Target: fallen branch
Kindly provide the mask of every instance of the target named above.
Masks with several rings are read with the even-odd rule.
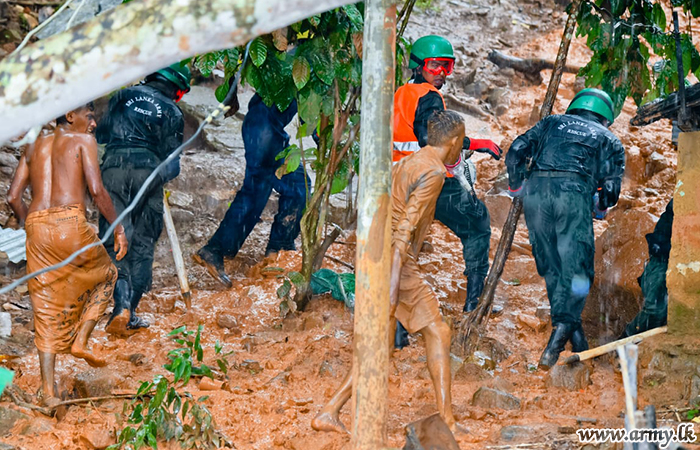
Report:
[[[467,103],[459,99],[452,94],[444,94],[444,98],[446,102],[449,109],[457,110],[457,111],[482,118],[488,118],[489,116],[482,108],[477,105]]]
[[[23,6],[35,6],[39,7],[50,6],[56,6],[61,5],[64,1],[49,1],[43,2],[45,1],[22,0],[4,0],[5,3],[11,4],[15,4]]]
[[[344,266],[348,268],[354,272],[355,269],[353,265],[349,263],[343,261],[339,259],[329,255],[325,255],[325,258]]]
[[[573,355],[558,364],[563,365],[572,364],[576,362],[583,361],[597,357],[615,350],[619,347],[631,343],[637,343],[648,337],[664,333],[668,330],[667,325],[649,330],[639,334],[611,342],[607,344],[582,352]]]
[[[488,56],[488,60],[495,64],[501,68],[511,68],[526,75],[533,81],[539,81],[540,84],[543,81],[540,73],[543,70],[551,70],[555,68],[555,63],[542,59],[524,59],[509,55],[493,49]],[[562,70],[566,73],[572,73],[576,74],[580,71],[580,67],[577,67],[565,65]]]

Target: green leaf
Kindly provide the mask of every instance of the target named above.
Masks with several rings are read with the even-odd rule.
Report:
[[[350,20],[355,31],[360,31],[363,27],[363,17],[359,10],[354,4],[350,4],[345,6],[342,8]]]
[[[216,354],[220,354],[223,348],[219,340],[217,339],[215,342],[215,352]]]
[[[194,66],[201,72],[204,77],[208,77],[211,76],[212,72],[216,67],[217,63],[222,56],[220,52],[212,52],[204,55],[198,56],[195,60]]]
[[[277,297],[281,299],[285,298],[290,294],[292,285],[289,281],[290,280],[285,279],[282,285],[278,288],[277,293]]]
[[[299,168],[301,160],[301,150],[296,152],[292,153],[287,157],[286,162],[286,173],[291,173],[295,171]]]
[[[665,13],[662,6],[658,3],[655,3],[652,8],[652,19],[655,25],[665,32],[667,22]]]
[[[230,89],[229,87],[229,83],[228,79],[225,79],[223,83],[219,86],[217,88],[215,92],[215,96],[218,102],[223,102],[227,95]]]
[[[314,27],[317,27],[320,23],[320,15],[315,15],[307,19]]]
[[[260,67],[264,63],[267,58],[268,52],[267,46],[261,37],[257,37],[252,41],[249,52],[251,60],[256,67]]]
[[[171,331],[167,336],[173,336],[175,335],[183,332],[186,331],[186,326],[184,325]]]
[[[311,72],[311,68],[307,60],[303,57],[297,57],[294,61],[292,72],[293,78],[294,83],[298,90],[301,90],[308,82],[310,78]]]
[[[311,67],[318,78],[327,85],[331,85],[334,78],[334,68],[330,56],[327,52],[327,49],[317,46],[316,50],[310,56]]]
[[[294,271],[287,273],[287,276],[292,283],[296,286],[298,286],[305,282],[303,275],[301,275],[301,273]]]
[[[222,373],[227,374],[228,372],[228,366],[225,361],[221,360],[222,359],[217,359],[216,362],[218,366]]]
[[[303,90],[299,92],[299,98],[298,105],[299,109],[298,113],[302,120],[308,123],[314,124],[318,123],[322,99],[315,91],[306,86]]]

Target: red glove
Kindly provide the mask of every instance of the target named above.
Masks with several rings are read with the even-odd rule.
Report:
[[[482,153],[488,153],[496,160],[500,160],[502,152],[499,146],[492,141],[487,139],[470,139],[469,145],[468,149],[471,150]]]

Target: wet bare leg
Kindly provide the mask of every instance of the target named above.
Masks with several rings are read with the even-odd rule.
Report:
[[[339,413],[346,402],[350,399],[352,392],[352,366],[341,385],[331,399],[311,422],[312,428],[317,431],[324,431],[328,432],[333,431],[341,433],[348,433],[348,431],[339,418]]]
[[[348,433],[347,429],[342,423],[339,418],[339,412],[345,404],[350,398],[352,393],[352,376],[353,368],[352,366],[338,389],[330,400],[312,421],[311,425],[314,430],[319,431],[335,431],[341,433]],[[396,323],[392,313],[390,320],[389,339],[389,348],[391,353],[393,348]]]
[[[52,406],[60,401],[57,397],[55,389],[55,366],[56,354],[43,352],[39,350],[38,352],[39,356],[40,367],[42,383],[43,405]]]
[[[426,355],[429,372],[435,388],[437,403],[437,408],[441,417],[454,433],[458,428],[452,411],[451,396],[451,377],[449,347],[450,345],[450,327],[441,320],[432,323],[426,327],[420,330],[424,337],[426,346]]]
[[[87,342],[97,322],[94,320],[89,320],[82,324],[71,348],[71,354],[76,357],[84,359],[91,367],[102,367],[106,365],[106,361],[95,356],[88,348]]]

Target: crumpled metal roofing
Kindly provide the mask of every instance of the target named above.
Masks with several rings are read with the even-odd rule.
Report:
[[[26,259],[26,234],[24,229],[17,230],[11,229],[4,229],[0,226],[0,252],[4,252],[12,263],[18,263]]]

